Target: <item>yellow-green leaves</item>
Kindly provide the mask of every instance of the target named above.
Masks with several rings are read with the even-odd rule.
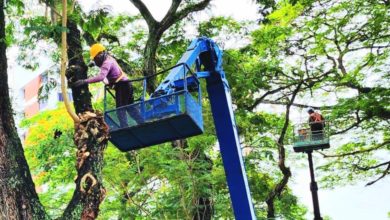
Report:
[[[300,3],[293,5],[286,1],[282,1],[280,4],[279,9],[276,10],[268,16],[269,20],[275,25],[281,26],[283,27],[288,25],[298,17],[302,12],[304,8]]]

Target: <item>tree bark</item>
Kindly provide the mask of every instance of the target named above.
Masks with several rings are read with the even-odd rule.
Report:
[[[82,55],[81,36],[76,23],[69,19],[67,26],[69,31],[67,37],[68,51],[68,67],[66,75],[69,83],[72,83],[78,80],[87,78],[88,67],[85,63]],[[88,85],[84,85],[79,87],[72,87],[72,95],[73,97],[75,110],[77,114],[84,112],[93,110],[92,105],[91,98],[91,94],[88,88]]]
[[[161,38],[161,34],[153,30],[151,30],[150,32],[149,30],[149,35],[145,48],[144,53],[143,74],[145,76],[150,76],[156,73],[156,55],[159,42]],[[151,77],[147,79],[147,91],[150,93],[154,92],[157,86],[156,79],[155,77]]]
[[[198,206],[196,210],[193,215],[193,220],[211,220],[212,218],[214,208],[212,203],[210,197],[199,197],[197,200]],[[211,188],[211,183],[210,186]]]
[[[76,187],[72,199],[63,214],[62,219],[96,219],[99,213],[99,207],[105,196],[105,190],[102,183],[103,154],[107,146],[108,138],[108,126],[105,124],[103,114],[99,112],[95,112],[92,107],[91,100],[91,95],[87,85],[83,86],[72,88],[75,109],[80,118],[80,123],[75,125],[75,130],[74,141],[77,147],[77,163],[76,161],[77,176],[75,179]],[[67,37],[69,62],[66,76],[69,82],[74,82],[80,79],[86,79],[88,68],[84,61],[82,56],[81,37],[75,21],[69,20],[68,25],[69,32]]]
[[[13,113],[10,100],[7,73],[6,43],[5,42],[5,25],[4,0],[0,0],[0,87],[0,104],[1,108],[0,115],[0,219],[46,219],[48,218],[43,207],[40,202],[36,193],[35,188],[28,165],[25,158],[21,142],[18,136],[13,118]]]

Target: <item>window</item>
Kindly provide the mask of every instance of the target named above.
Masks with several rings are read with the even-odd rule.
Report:
[[[39,110],[41,110],[45,109],[48,105],[48,100],[47,99],[45,100],[40,100],[39,103]]]
[[[61,92],[59,92],[58,95],[58,101],[63,102],[64,100],[64,99]],[[72,93],[70,92],[68,92],[68,96],[70,101],[73,101]]]

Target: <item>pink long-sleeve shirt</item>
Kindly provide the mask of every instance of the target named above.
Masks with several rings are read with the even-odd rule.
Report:
[[[110,83],[114,83],[121,75],[121,70],[118,64],[115,59],[110,56],[107,56],[106,60],[105,60],[100,68],[100,72],[97,76],[91,77],[87,79],[86,80],[87,83],[93,83],[103,81],[106,77],[109,82]],[[125,75],[120,81],[128,80],[127,76]]]

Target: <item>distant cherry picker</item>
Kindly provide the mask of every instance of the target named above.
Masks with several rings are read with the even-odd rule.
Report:
[[[315,178],[313,165],[312,154],[313,150],[325,149],[330,147],[329,142],[329,126],[321,115],[311,108],[308,110],[309,116],[309,122],[297,125],[294,129],[293,144],[293,148],[295,152],[303,152],[308,154],[309,167],[310,171],[310,175],[311,179],[310,188],[312,195],[313,206],[314,214],[314,220],[322,220],[320,212],[319,202],[318,195],[318,187]]]

